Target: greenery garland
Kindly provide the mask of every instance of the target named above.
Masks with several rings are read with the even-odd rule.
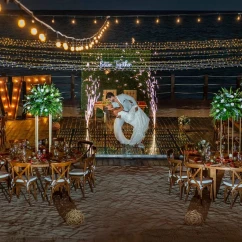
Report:
[[[59,91],[53,84],[49,85],[43,84],[45,85],[40,85],[32,86],[31,92],[30,94],[25,96],[26,102],[23,107],[25,112],[35,116],[49,116],[47,115],[51,114],[54,116],[61,115],[62,111],[62,99],[61,94]]]
[[[217,92],[219,93],[215,95],[211,104],[212,106],[210,113],[210,117],[211,116],[216,120],[227,120],[228,118],[232,118],[237,119],[241,117],[242,117],[242,92],[238,88],[234,93],[231,87],[228,91],[226,88],[220,88],[222,89]]]

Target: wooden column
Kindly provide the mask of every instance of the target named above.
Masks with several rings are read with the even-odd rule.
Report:
[[[38,122],[39,120],[38,116],[39,115],[35,116],[35,152],[37,153],[38,152],[39,138],[39,126]]]
[[[241,84],[242,80],[242,76],[240,75],[238,75],[236,81],[236,89],[238,89],[242,90]]]
[[[74,93],[75,85],[75,75],[73,74],[71,74],[71,93],[70,91],[71,96],[71,100],[73,101],[75,97],[75,91]]]
[[[175,100],[175,74],[171,74],[171,100]]]
[[[204,78],[203,95],[203,100],[207,100],[208,98],[208,75],[205,75]]]

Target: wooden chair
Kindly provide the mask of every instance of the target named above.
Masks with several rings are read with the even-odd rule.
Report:
[[[191,187],[195,187],[197,191],[200,198],[202,204],[202,197],[204,188],[206,188],[207,187],[210,191],[210,198],[213,202],[213,179],[211,178],[203,177],[203,173],[204,165],[202,164],[194,164],[186,162],[185,165],[187,168],[187,178],[188,176],[187,183],[187,193],[185,201],[187,201],[188,197]]]
[[[171,149],[167,151],[167,157],[169,164],[169,195],[175,182],[178,184],[179,184],[180,196],[180,201],[182,198],[182,196],[185,183],[187,179],[187,172],[185,171],[183,171],[183,167],[182,162],[181,160],[174,159],[173,150]]]
[[[51,202],[53,199],[53,193],[57,191],[62,192],[66,191],[70,196],[70,186],[69,173],[71,164],[72,163],[68,161],[68,162],[55,163],[51,163],[51,175],[44,178],[45,182],[44,194],[44,198],[46,198],[48,189],[49,187],[51,191],[50,200]]]
[[[29,163],[20,163],[12,161],[10,163],[12,174],[12,182],[11,197],[14,190],[16,191],[16,194],[19,199],[20,191],[21,193],[21,188],[25,187],[28,194],[28,198],[27,200],[24,194],[24,196],[28,203],[31,205],[30,198],[31,189],[32,187],[34,192],[33,195],[36,201],[37,199],[37,177],[31,175],[31,164]]]
[[[128,95],[132,97],[136,100],[137,100],[137,90],[124,90],[123,93]]]
[[[93,143],[92,141],[84,140],[79,140],[74,147],[70,148],[72,149],[72,153],[74,153],[77,158],[77,160],[84,159],[90,156],[93,152]],[[74,162],[76,163],[73,163],[73,167],[77,168],[81,168],[77,166],[80,164],[78,162]]]
[[[7,160],[5,160],[0,154],[0,167],[1,165],[0,174],[0,187],[5,197],[8,201],[9,203],[11,200],[11,190],[10,192],[11,185],[11,181],[10,174],[8,172]],[[4,166],[6,170],[7,171],[2,171],[2,166]]]
[[[230,208],[232,208],[238,196],[240,197],[240,202],[242,202],[242,168],[231,168],[231,178],[229,179],[224,179],[223,182],[224,186],[225,184],[224,199],[225,204],[230,196]]]
[[[115,89],[112,89],[108,90],[103,90],[102,102],[103,101],[107,100],[106,99],[106,94],[109,92],[111,92],[115,95],[113,96],[117,96],[117,90]]]
[[[91,178],[90,168],[91,164],[95,161],[93,161],[95,158],[95,154],[94,154],[90,157],[86,157],[88,158],[82,159],[81,158],[78,160],[79,166],[79,168],[75,168],[70,171],[70,179],[75,189],[80,188],[82,193],[83,197],[85,197],[85,185],[87,181],[88,183],[90,188],[93,193],[93,184]]]

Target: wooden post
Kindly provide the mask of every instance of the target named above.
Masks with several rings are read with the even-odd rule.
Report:
[[[71,94],[70,92],[71,96],[71,100],[74,101],[75,95],[74,88],[75,90],[75,75],[73,74],[71,74]]]
[[[52,114],[49,114],[49,154],[51,152],[52,140]]]
[[[205,75],[204,78],[203,95],[203,100],[207,100],[208,98],[208,75]]]
[[[171,100],[174,100],[175,98],[175,74],[171,74]]]
[[[39,134],[38,127],[38,119],[39,121],[38,116],[39,115],[35,116],[35,151],[37,154],[38,151],[39,143],[38,132]]]
[[[242,76],[240,75],[238,75],[236,81],[236,89],[240,89],[241,90],[242,89],[241,84],[242,80]]]

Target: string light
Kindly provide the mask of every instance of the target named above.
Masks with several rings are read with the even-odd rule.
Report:
[[[31,34],[33,35],[37,35],[38,32],[36,28],[34,27],[32,28],[31,29]]]
[[[139,24],[140,22],[139,18],[138,17],[137,15],[136,24]]]
[[[180,17],[177,17],[176,22],[177,23],[179,24],[181,21]]]
[[[18,20],[18,25],[20,28],[24,28],[26,24],[24,18],[23,20],[22,18]]]
[[[220,15],[219,15],[217,19],[218,21],[222,21],[220,20],[222,19]]]
[[[19,7],[28,14],[35,20],[44,26],[48,29],[54,32],[61,37],[63,37],[68,40],[77,41],[92,41],[94,37],[95,37],[99,34],[104,30],[104,28],[106,29],[109,24],[108,18],[109,20],[110,16],[107,16],[105,21],[104,23],[98,31],[97,33],[96,33],[92,36],[88,38],[85,38],[81,39],[70,36],[68,36],[56,30],[46,23],[42,21],[35,16],[32,11],[31,11],[23,5],[20,1],[16,0],[14,0],[14,3],[18,5],[18,7]],[[54,19],[53,17],[53,19],[52,22]],[[21,25],[22,27],[22,24]]]
[[[95,17],[94,22],[94,24],[97,24],[97,21]]]
[[[160,20],[158,16],[156,19],[156,22],[157,24],[160,23]]]
[[[35,23],[35,20],[33,19],[30,21],[33,23]]]
[[[41,42],[45,42],[46,41],[46,37],[45,34],[41,33],[39,34],[39,38]]]
[[[199,23],[201,22],[201,18],[199,16],[197,19],[198,24]]]
[[[52,22],[54,25],[55,21],[54,17],[53,16],[51,23]]]
[[[76,21],[74,17],[71,22],[72,24],[76,24]]]
[[[59,39],[57,39],[56,43],[56,47],[59,48],[61,47],[61,43]]]
[[[236,21],[240,21],[241,17],[241,15],[239,13],[236,19],[238,20]]]
[[[120,23],[119,22],[118,18],[116,18],[115,21],[116,24]]]

